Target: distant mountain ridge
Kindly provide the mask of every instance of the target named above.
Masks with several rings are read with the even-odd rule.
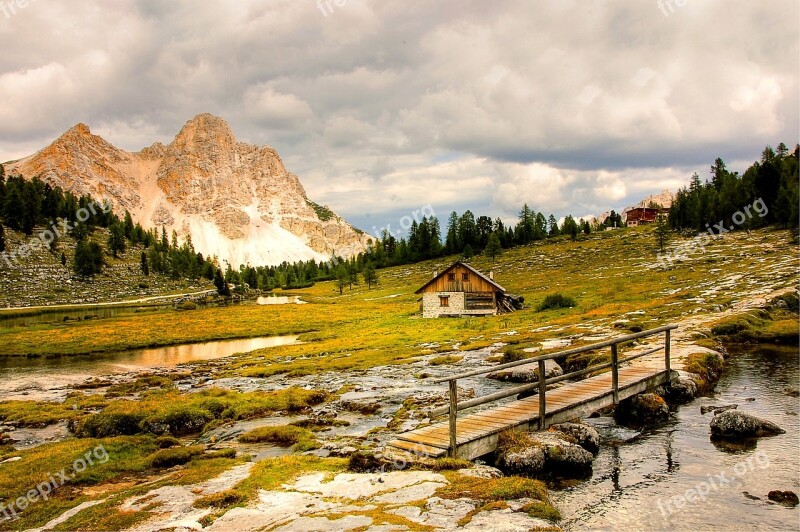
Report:
[[[7,173],[18,173],[28,178],[38,176],[46,182],[77,194],[88,194],[97,199],[108,199],[120,216],[126,209],[144,228],[165,226],[169,233],[174,229],[182,239],[190,236],[196,249],[208,256],[215,255],[235,267],[240,264],[271,265],[302,260],[328,260],[332,254],[349,257],[366,250],[369,237],[349,224],[334,212],[309,200],[298,177],[286,170],[275,149],[238,142],[227,123],[221,118],[208,114],[201,114],[187,122],[169,146],[157,143],[138,152],[121,150],[91,132],[84,123],[74,126],[50,145],[33,155],[6,165]]]

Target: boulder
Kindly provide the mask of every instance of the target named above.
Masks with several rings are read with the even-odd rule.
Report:
[[[685,404],[690,402],[699,394],[699,388],[697,382],[690,376],[693,375],[685,372],[679,372],[679,376],[670,383],[662,386],[657,390],[670,404],[679,405]]]
[[[532,383],[538,381],[538,363],[531,363],[494,372],[487,375],[487,378],[496,380],[520,383]],[[547,379],[562,375],[564,370],[553,360],[544,360],[545,370],[545,378]]]
[[[714,416],[710,423],[712,438],[727,439],[735,439],[757,437],[781,434],[786,433],[783,429],[771,422],[737,410],[726,410]]]
[[[597,430],[588,425],[576,423],[562,423],[551,426],[550,429],[566,434],[574,438],[577,444],[594,455],[598,454],[600,446],[600,436]]]
[[[502,438],[498,449],[496,465],[506,473],[534,476],[545,474],[552,474],[563,477],[583,477],[591,473],[592,463],[594,455],[576,443],[575,439],[567,434],[557,431],[548,431],[535,433],[518,433],[508,438]]]
[[[669,409],[667,404],[661,396],[653,393],[644,393],[632,397],[621,402],[614,410],[614,417],[619,425],[640,427],[656,425],[669,419]]]
[[[800,500],[797,494],[791,491],[787,491],[773,490],[768,493],[768,498],[773,501],[782,504],[789,506],[796,506],[800,504]]]

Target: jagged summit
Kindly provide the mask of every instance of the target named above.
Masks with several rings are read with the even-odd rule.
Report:
[[[156,143],[135,153],[118,149],[100,137],[92,134],[85,124],[77,124],[40,152],[9,165],[7,170],[28,177],[39,175],[43,180],[79,194],[88,194],[111,201],[119,212],[126,210],[145,227],[165,227],[169,231],[175,229],[182,238],[190,235],[197,250],[235,265],[248,263],[256,265],[311,259],[324,260],[333,254],[349,256],[366,249],[368,238],[336,215],[319,217],[317,205],[309,200],[297,176],[288,172],[275,149],[238,142],[226,120],[210,114],[199,114],[186,123],[170,144]]]

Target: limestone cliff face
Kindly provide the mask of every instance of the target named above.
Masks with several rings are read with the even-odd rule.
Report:
[[[310,201],[298,177],[287,171],[275,149],[237,142],[227,122],[217,117],[203,113],[188,122],[169,145],[155,144],[136,153],[126,152],[91,134],[87,126],[79,124],[68,131],[52,144],[34,155],[8,165],[7,170],[28,177],[38,175],[45,181],[71,191],[109,200],[121,214],[126,209],[145,227],[166,227],[168,231],[175,229],[182,238],[190,235],[197,250],[235,265],[247,263],[258,265],[310,259],[326,260],[334,253],[347,257],[366,249],[368,236],[355,229],[333,212]]]

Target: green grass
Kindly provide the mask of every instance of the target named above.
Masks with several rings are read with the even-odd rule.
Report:
[[[291,425],[284,425],[282,426],[274,426],[260,427],[247,432],[239,437],[239,441],[245,443],[261,443],[266,442],[285,447],[292,446],[294,450],[302,452],[319,448],[320,444],[316,439],[311,431],[307,429]]]
[[[137,401],[119,400],[113,401],[101,412],[85,416],[77,423],[76,434],[85,437],[103,437],[143,433],[179,435],[197,433],[213,420],[230,421],[257,417],[280,411],[296,412],[324,401],[327,395],[321,391],[292,388],[271,392],[253,392],[243,393],[222,389],[212,388],[191,394],[182,394],[176,391],[154,391],[143,394]]]

